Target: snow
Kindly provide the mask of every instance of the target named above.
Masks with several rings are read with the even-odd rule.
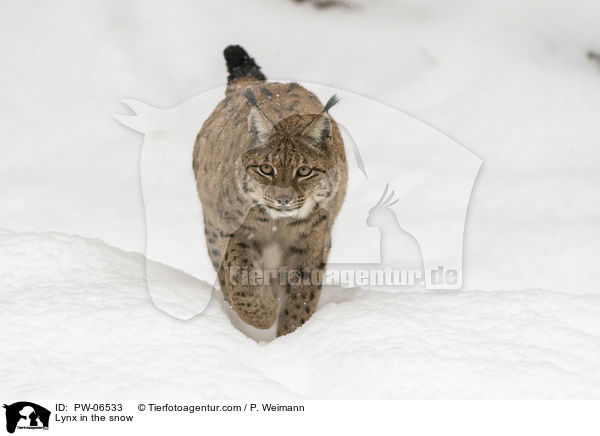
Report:
[[[599,160],[600,156],[600,66],[586,57],[587,50],[599,50],[598,2],[492,1],[361,1],[348,8],[317,9],[308,4],[284,0],[200,2],[181,0],[167,4],[129,1],[35,3],[5,2],[0,7],[0,51],[2,55],[0,158],[0,300],[0,392],[39,399],[83,396],[109,399],[151,396],[184,398],[599,398],[600,296]],[[166,109],[223,84],[226,77],[220,51],[230,42],[244,45],[270,78],[310,82],[347,90],[404,111],[457,141],[484,161],[470,200],[463,250],[464,281],[462,291],[384,292],[327,288],[316,315],[296,333],[270,342],[256,342],[234,327],[217,292],[201,315],[193,316],[206,304],[212,285],[209,277],[190,275],[172,266],[146,260],[146,217],[140,181],[141,135],[117,123],[111,115],[125,111],[121,101],[127,97]],[[146,284],[147,272],[160,287],[150,298]]]
[[[597,396],[600,385],[597,363],[600,356],[600,295],[577,296],[541,290],[482,292],[443,292],[392,294],[353,290],[327,289],[317,314],[297,334],[258,344],[230,326],[219,298],[214,298],[203,315],[184,322],[156,310],[149,300],[144,278],[144,257],[114,248],[101,242],[57,233],[23,233],[1,232],[0,239],[3,261],[0,268],[3,279],[3,325],[11,327],[11,335],[0,349],[2,361],[11,363],[0,370],[0,390],[30,397],[125,399],[166,397],[202,398],[473,398],[558,397],[591,398]],[[163,275],[176,286],[182,284],[181,272],[163,266]],[[209,284],[197,281],[199,289]],[[10,376],[18,368],[19,377]]]

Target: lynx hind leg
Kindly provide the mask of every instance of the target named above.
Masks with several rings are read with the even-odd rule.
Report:
[[[231,240],[219,272],[219,279],[225,297],[233,309],[243,321],[259,329],[267,329],[273,325],[277,317],[277,303],[270,286],[262,284],[259,276],[258,282],[253,280],[254,272],[259,270],[259,254],[254,250],[246,247],[244,243]]]

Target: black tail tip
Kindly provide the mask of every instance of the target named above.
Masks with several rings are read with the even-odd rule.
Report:
[[[224,56],[226,60],[228,69],[230,69],[242,65],[250,60],[250,57],[243,47],[239,45],[228,45],[224,50]]]
[[[254,59],[249,56],[245,49],[238,45],[229,45],[224,50],[224,55],[226,62],[229,75],[228,78],[228,84],[230,84],[237,79],[244,77],[265,81],[266,77],[261,71],[260,67],[255,63]]]

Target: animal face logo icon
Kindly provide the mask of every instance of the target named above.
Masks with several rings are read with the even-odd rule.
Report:
[[[395,215],[391,208],[395,204],[400,200],[394,198],[395,191],[393,191],[386,197],[388,191],[389,185],[386,185],[385,189],[377,204],[370,209],[366,224],[371,227],[379,227],[394,219]]]
[[[394,199],[395,192],[393,190],[388,194],[389,185],[386,185],[385,189],[378,202],[374,207],[370,209],[367,219],[367,225],[371,227],[376,227],[380,233],[380,264],[383,268],[388,267],[400,270],[417,270],[422,271],[423,267],[423,262],[420,248],[416,238],[402,228],[396,213],[392,208],[400,199]]]
[[[482,160],[457,142],[416,118],[378,101],[343,90],[311,83],[300,82],[302,86],[312,91],[323,102],[336,93],[341,100],[335,107],[335,118],[345,144],[348,168],[348,187],[345,199],[334,226],[327,269],[370,267],[385,267],[422,271],[424,289],[460,289],[462,285],[462,259],[463,237],[469,200]],[[158,307],[179,318],[189,318],[201,312],[209,302],[211,291],[199,292],[196,281],[189,280],[189,289],[179,285],[176,295],[167,281],[161,277],[160,263],[176,267],[184,275],[216,283],[216,275],[207,250],[202,210],[197,195],[191,159],[194,143],[201,125],[225,94],[224,86],[196,96],[170,109],[159,109],[134,100],[123,101],[136,115],[115,115],[116,120],[145,135],[141,161],[141,180],[147,222],[147,277],[150,294]],[[447,273],[451,280],[440,280],[440,270],[442,279]],[[276,193],[279,198],[286,193]]]
[[[17,402],[10,405],[4,405],[6,417],[6,428],[9,433],[14,433],[16,429],[48,429],[50,416],[50,411],[45,408],[34,403],[22,401],[23,402]]]

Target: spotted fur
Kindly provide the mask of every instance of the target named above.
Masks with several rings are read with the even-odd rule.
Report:
[[[321,282],[331,245],[331,229],[346,194],[347,168],[343,142],[337,125],[316,96],[296,83],[266,83],[258,66],[238,45],[225,51],[230,76],[225,99],[220,102],[203,125],[196,139],[193,155],[193,166],[198,194],[202,203],[207,246],[212,263],[218,273],[220,285],[225,298],[243,321],[259,328],[269,328],[277,321],[277,335],[289,333],[307,321],[316,309],[321,289]],[[276,277],[259,285],[242,281],[244,275],[274,266],[287,274],[285,284]],[[274,170],[271,176],[263,174],[261,165],[268,165]],[[301,167],[312,169],[309,176],[301,177],[299,171]],[[321,278],[317,280],[302,280],[309,276]],[[235,58],[228,57],[228,53],[235,53]],[[337,102],[330,100],[330,107]]]

